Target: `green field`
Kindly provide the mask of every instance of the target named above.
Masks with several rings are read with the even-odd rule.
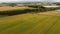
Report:
[[[11,16],[7,16],[3,17],[4,16],[0,17],[0,34],[60,34],[60,14],[57,12],[45,12],[43,13],[38,13],[30,14],[30,13],[18,15]]]

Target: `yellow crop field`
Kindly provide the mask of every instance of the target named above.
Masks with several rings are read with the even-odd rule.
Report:
[[[21,10],[29,8],[27,7],[15,7],[3,6],[5,7],[0,7],[0,11],[4,11],[15,10]]]
[[[32,13],[22,14],[10,16],[8,16],[2,17],[4,16],[0,17],[0,34],[60,34],[60,13],[58,12],[45,12],[41,13],[37,13],[31,14]]]

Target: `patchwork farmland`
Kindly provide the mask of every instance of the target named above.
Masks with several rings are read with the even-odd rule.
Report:
[[[48,12],[44,12],[34,13],[27,13],[15,15],[9,16],[3,15],[5,16],[0,15],[0,34],[60,34],[60,13],[59,12],[49,11]],[[14,9],[15,10],[14,6],[13,8],[9,8],[8,10],[9,10],[12,9],[10,10]],[[7,10],[7,8],[5,9],[1,9],[1,11],[3,11]],[[15,8],[18,9],[20,10],[20,8]],[[23,9],[22,7],[21,9]],[[25,7],[24,9],[26,9]]]

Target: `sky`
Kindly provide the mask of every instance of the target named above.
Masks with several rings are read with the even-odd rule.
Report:
[[[23,1],[21,2],[27,1],[25,2],[37,1],[48,2],[60,2],[60,0],[0,0],[0,2],[16,2]]]

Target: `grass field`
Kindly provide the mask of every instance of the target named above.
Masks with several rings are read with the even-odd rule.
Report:
[[[12,16],[8,16],[2,17],[4,16],[0,17],[0,34],[60,34],[60,14],[57,12],[42,12],[44,13],[39,13],[31,14],[27,13],[27,14],[16,15]]]

